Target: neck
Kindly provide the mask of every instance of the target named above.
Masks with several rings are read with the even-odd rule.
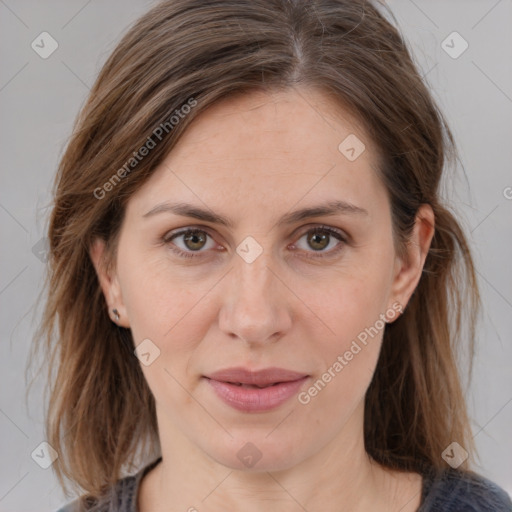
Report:
[[[377,510],[382,511],[391,510],[395,503],[408,504],[401,512],[416,511],[419,502],[417,477],[415,489],[405,484],[399,474],[386,470],[371,459],[365,451],[362,425],[363,413],[362,405],[337,436],[312,455],[292,467],[243,470],[229,468],[212,459],[184,436],[181,432],[165,422],[165,418],[159,417],[159,426],[163,460],[142,480],[139,496],[139,508],[141,512],[167,510],[171,504],[175,510],[208,511],[243,510],[247,512],[257,512],[270,509],[277,512],[294,512],[298,510],[347,510],[356,511]]]

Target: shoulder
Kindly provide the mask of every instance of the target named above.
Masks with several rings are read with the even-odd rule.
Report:
[[[493,482],[473,472],[459,471],[451,468],[437,471],[432,470],[424,476],[423,499],[419,512],[426,512],[442,510],[448,510],[452,512],[512,512],[512,502],[509,495],[503,489]]]
[[[101,500],[94,499],[87,495],[83,495],[68,503],[55,512],[132,512],[134,509],[134,499],[136,478],[133,476],[128,476],[117,481],[115,485],[110,488],[103,496]]]
[[[162,456],[155,460],[141,469],[134,475],[127,476],[119,480],[108,490],[100,501],[93,499],[86,495],[80,497],[68,503],[55,512],[136,512],[137,497],[141,480],[144,476],[162,460]]]

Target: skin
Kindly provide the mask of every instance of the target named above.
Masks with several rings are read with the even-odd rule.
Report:
[[[106,271],[104,243],[97,239],[90,251],[110,312],[115,307],[120,313],[119,324],[132,330],[135,346],[148,337],[161,352],[150,366],[140,365],[156,401],[163,461],[143,479],[138,499],[139,510],[262,511],[333,510],[414,512],[420,504],[421,475],[388,471],[370,458],[364,449],[363,430],[364,397],[376,367],[383,329],[307,404],[302,404],[294,397],[276,409],[263,413],[243,413],[221,402],[202,375],[237,365],[256,370],[274,365],[311,375],[300,391],[308,390],[366,328],[372,326],[398,303],[404,308],[418,283],[434,231],[434,215],[426,204],[419,211],[406,259],[400,259],[394,251],[390,208],[386,190],[376,174],[378,150],[353,117],[321,92],[310,89],[292,89],[272,93],[253,92],[223,100],[199,115],[151,178],[130,198],[121,230],[115,268]],[[292,210],[325,203],[330,200],[345,200],[367,210],[367,214],[322,215],[283,226],[276,219]],[[167,212],[144,217],[145,213],[164,201],[191,203],[230,218],[232,228]],[[311,245],[307,232],[321,225],[337,229],[350,236],[345,244],[329,234],[324,244]],[[349,161],[337,148],[349,134],[355,134],[367,147],[355,161]],[[235,251],[248,235],[254,238],[264,251],[250,264]],[[209,237],[187,243],[183,236],[163,241],[167,233],[186,227],[202,228]],[[249,441],[261,452],[261,459],[250,469],[239,460],[236,453]],[[176,255],[173,246],[198,255],[189,259]]]

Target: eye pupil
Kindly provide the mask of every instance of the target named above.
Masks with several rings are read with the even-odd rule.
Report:
[[[184,235],[183,234],[183,239],[188,248],[192,250],[196,250],[202,248],[206,241],[206,237],[204,232],[198,231],[191,231]],[[193,245],[198,243],[197,240],[199,240],[199,247]],[[189,242],[192,242],[193,246],[189,245]]]
[[[308,238],[308,243],[310,243],[311,247],[315,249],[316,250],[320,250],[325,248],[328,244],[330,234],[319,234],[319,232],[312,232],[312,233]],[[316,243],[320,243],[320,247],[314,247]]]

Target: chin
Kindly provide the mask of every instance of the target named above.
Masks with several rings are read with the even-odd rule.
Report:
[[[202,449],[215,461],[233,470],[252,472],[282,471],[297,465],[308,457],[303,448],[298,452],[297,447],[302,445],[299,440],[288,434],[284,430],[280,432],[265,429],[264,433],[260,431],[250,433],[246,432],[235,435],[231,438],[226,434],[224,443],[220,442]]]

